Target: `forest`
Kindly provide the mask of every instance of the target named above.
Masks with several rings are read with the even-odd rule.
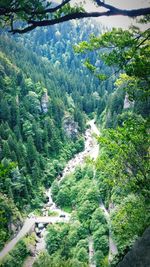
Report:
[[[103,12],[85,12],[84,3],[73,6],[67,0],[53,6],[47,1],[2,1],[0,3],[0,266],[5,267],[31,267],[112,267],[119,266],[147,267],[150,263],[147,256],[148,250],[141,248],[144,257],[130,258],[131,262],[122,263],[126,254],[131,251],[135,243],[144,233],[149,226],[150,193],[149,160],[149,121],[150,99],[149,91],[150,79],[150,49],[149,8],[134,9],[130,12],[126,11],[105,3],[110,1],[93,1],[99,6],[108,9],[109,16],[115,16],[119,14],[131,17],[136,17],[140,26],[131,26],[127,29],[109,27],[90,17],[104,16]],[[17,238],[28,221],[32,228],[23,235]],[[44,249],[36,250],[41,239],[44,243]],[[11,240],[15,243],[11,249],[6,252]],[[92,157],[92,153],[98,148],[98,156]],[[44,216],[48,221],[44,224]]]

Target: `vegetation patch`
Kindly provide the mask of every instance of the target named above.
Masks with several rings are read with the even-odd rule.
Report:
[[[48,216],[58,216],[59,213],[55,211],[48,210]]]
[[[20,240],[12,251],[10,251],[10,253],[5,257],[0,264],[1,267],[16,267],[16,265],[20,267],[22,267],[24,261],[29,254],[29,251],[26,245],[24,240]]]

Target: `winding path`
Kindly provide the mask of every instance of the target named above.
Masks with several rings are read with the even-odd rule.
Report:
[[[51,194],[51,189],[50,189],[45,193],[48,195],[49,199],[49,204],[51,204],[50,210],[55,211],[59,214],[56,216],[47,216],[39,217],[41,216],[36,216],[32,218],[27,218],[24,223],[21,229],[18,233],[12,240],[8,242],[0,253],[0,259],[4,258],[14,247],[18,242],[21,239],[28,233],[33,229],[36,223],[44,223],[42,224],[61,222],[69,222],[70,216],[71,215],[67,213],[56,207],[56,206],[52,199]],[[65,175],[69,173],[74,171],[77,165],[82,164],[87,156],[91,156],[94,159],[96,159],[98,155],[99,149],[96,141],[92,137],[92,133],[98,134],[99,133],[94,123],[94,120],[90,120],[92,121],[89,121],[90,128],[86,130],[85,135],[85,149],[84,151],[77,154],[74,158],[69,161],[66,167],[63,172],[63,174],[60,181],[65,177]],[[65,217],[60,217],[61,214],[65,215]]]
[[[112,237],[111,228],[110,214],[109,213],[102,202],[100,203],[100,207],[104,213],[105,217],[109,227],[109,257],[108,255],[109,262],[111,262],[114,256],[118,254],[118,250],[115,242]],[[92,259],[94,252],[92,236],[89,241],[89,257],[90,267],[96,267],[96,265],[94,261],[92,263]],[[99,151],[99,145],[97,143],[96,139],[94,139],[95,145],[94,145],[90,154],[90,155],[94,160],[98,157]],[[98,136],[100,133],[94,122],[94,120],[93,120],[89,122],[90,126],[91,126],[92,132]]]
[[[111,262],[114,256],[118,254],[118,251],[117,246],[115,242],[112,237],[111,228],[110,214],[109,213],[102,202],[100,204],[100,208],[103,210],[106,220],[108,224],[109,230],[109,257],[108,255],[109,262]]]
[[[93,239],[91,236],[89,239],[89,266],[92,267],[96,267],[96,264],[94,258],[93,260],[94,252],[94,244]]]
[[[20,239],[24,237],[27,232],[31,232],[30,231],[34,225],[35,224],[35,220],[32,218],[29,219],[28,217],[25,221],[23,226],[15,238],[14,238],[7,244],[6,245],[0,253],[0,259],[4,258],[7,254],[8,253],[10,252]]]
[[[70,215],[65,213],[65,217],[63,218],[59,217],[60,215],[53,217],[43,217],[27,218],[24,223],[23,226],[19,232],[16,237],[15,237],[7,244],[6,245],[0,253],[0,259],[4,258],[14,247],[18,242],[21,239],[28,233],[31,231],[36,223],[41,223],[46,224],[50,223],[63,222],[69,222],[70,216]],[[59,214],[61,212],[60,210]],[[63,213],[64,215],[64,212]]]
[[[24,223],[23,226],[17,235],[7,244],[6,245],[0,253],[0,259],[4,258],[14,247],[20,239],[22,239],[27,233],[31,232],[35,225],[41,223],[46,224],[51,223],[64,222],[68,223],[70,219],[70,214],[67,213],[56,207],[56,206],[52,199],[51,192],[51,187],[50,189],[46,191],[46,195],[47,195],[49,199],[48,203],[49,205],[49,210],[57,212],[58,216],[48,216],[48,211],[46,212],[45,216],[35,216],[32,218],[27,218]],[[66,174],[70,174],[69,173],[74,171],[77,166],[83,164],[86,157],[89,156],[94,160],[98,157],[99,151],[99,146],[97,142],[96,138],[93,138],[93,134],[95,135],[99,135],[100,134],[98,129],[95,124],[94,120],[92,120],[87,123],[91,126],[86,130],[85,135],[85,147],[84,151],[77,154],[74,158],[69,161],[63,171],[62,176],[59,180],[59,182],[64,178]],[[109,260],[111,260],[112,256],[116,255],[118,251],[115,243],[112,238],[111,231],[110,221],[110,217],[108,212],[104,206],[101,202],[100,206],[104,213],[106,217],[106,219],[109,225]],[[90,237],[89,240],[89,266],[92,267],[96,267],[96,265],[94,261],[93,262],[94,250],[94,246],[92,237]],[[31,258],[27,266],[32,266],[32,262],[34,261],[35,257],[31,257]],[[43,243],[44,242],[44,238],[42,238]],[[63,217],[60,216],[63,214]]]

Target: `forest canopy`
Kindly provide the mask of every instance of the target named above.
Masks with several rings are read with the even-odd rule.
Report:
[[[92,19],[68,21],[88,17],[113,16],[121,14],[125,16],[134,17],[145,15],[142,19],[144,23],[149,21],[149,8],[134,10],[122,10],[107,4],[110,1],[90,1],[97,5],[97,12],[87,12],[85,8],[85,1],[78,5],[71,5],[72,1],[66,0],[51,4],[45,1],[13,0],[0,1],[1,26],[6,27],[0,31],[0,151],[0,240],[0,250],[15,235],[19,232],[25,218],[31,219],[35,216],[57,217],[57,222],[46,227],[45,247],[47,251],[39,255],[34,263],[33,267],[70,267],[87,267],[89,262],[94,262],[96,267],[115,267],[149,225],[149,194],[150,182],[148,174],[149,170],[149,141],[148,137],[149,129],[149,115],[150,105],[149,92],[150,78],[149,73],[150,29],[143,31],[136,27],[132,27],[128,30],[118,29],[109,29]],[[2,263],[2,267],[21,265],[30,253],[33,257],[30,241],[35,248],[35,256],[37,251],[36,241],[44,237],[39,230],[41,226],[36,224],[33,235],[29,235],[19,242]],[[96,160],[90,159],[92,148],[97,147],[101,148],[97,153]],[[108,241],[112,239],[116,251],[110,261],[111,248]],[[98,135],[96,141],[90,125],[90,119],[97,129]],[[8,30],[14,33],[23,33],[28,32],[28,34],[8,34]],[[72,165],[68,166],[71,159],[75,168],[73,173]],[[70,223],[66,223],[65,216],[70,217]],[[85,156],[83,162],[80,152]],[[91,131],[89,137],[85,134]],[[62,213],[57,215],[57,209]],[[63,218],[62,224],[59,219]],[[43,27],[50,25],[54,27]],[[74,162],[77,155],[78,160]],[[90,250],[92,254],[90,260]]]

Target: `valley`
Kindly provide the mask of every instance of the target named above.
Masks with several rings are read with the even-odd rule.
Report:
[[[73,267],[127,267],[128,259],[132,267],[140,266],[145,267],[150,265],[147,255],[149,227],[149,190],[150,186],[149,171],[149,114],[150,106],[149,89],[150,85],[149,72],[149,50],[150,40],[148,8],[136,10],[126,10],[118,9],[102,1],[90,1],[96,3],[95,9],[107,8],[106,12],[110,17],[113,12],[120,12],[126,16],[138,16],[143,12],[143,18],[139,20],[139,26],[127,28],[109,28],[90,16],[99,16],[98,12],[87,13],[85,3],[74,5],[74,1],[60,1],[61,5],[44,1],[2,1],[0,5],[0,267]],[[138,245],[138,257],[134,252]],[[72,16],[76,16],[81,18],[72,20]],[[142,236],[146,232],[146,242]],[[106,13],[100,12],[102,17]]]
[[[34,253],[34,257],[29,257],[25,262],[24,266],[32,266],[32,265],[36,258],[36,255],[45,249],[46,245],[44,240],[46,235],[45,225],[57,223],[71,223],[70,220],[71,214],[65,212],[58,207],[56,205],[52,198],[51,192],[51,188],[45,192],[45,193],[48,198],[48,202],[44,206],[46,208],[42,208],[43,216],[38,216],[34,215],[34,211],[30,214],[29,214],[27,219],[25,220],[21,229],[17,234],[16,237],[9,242],[0,253],[0,259],[4,258],[14,247],[20,239],[21,239],[26,235],[30,233],[31,234],[34,230],[37,235],[37,242]],[[70,174],[70,173],[74,172],[76,167],[83,164],[86,158],[89,157],[93,160],[97,160],[96,159],[99,153],[99,146],[95,138],[95,137],[99,135],[99,131],[95,124],[95,120],[88,121],[88,128],[85,133],[84,137],[85,139],[85,147],[84,151],[79,153],[72,159],[68,162],[66,166],[62,172],[62,176],[56,178],[60,183],[66,175]],[[93,242],[90,238],[89,243],[89,256],[90,266],[92,267],[97,266],[92,263],[92,257],[94,256],[93,251]],[[58,214],[56,217],[56,215],[50,216],[48,215],[49,211]]]

